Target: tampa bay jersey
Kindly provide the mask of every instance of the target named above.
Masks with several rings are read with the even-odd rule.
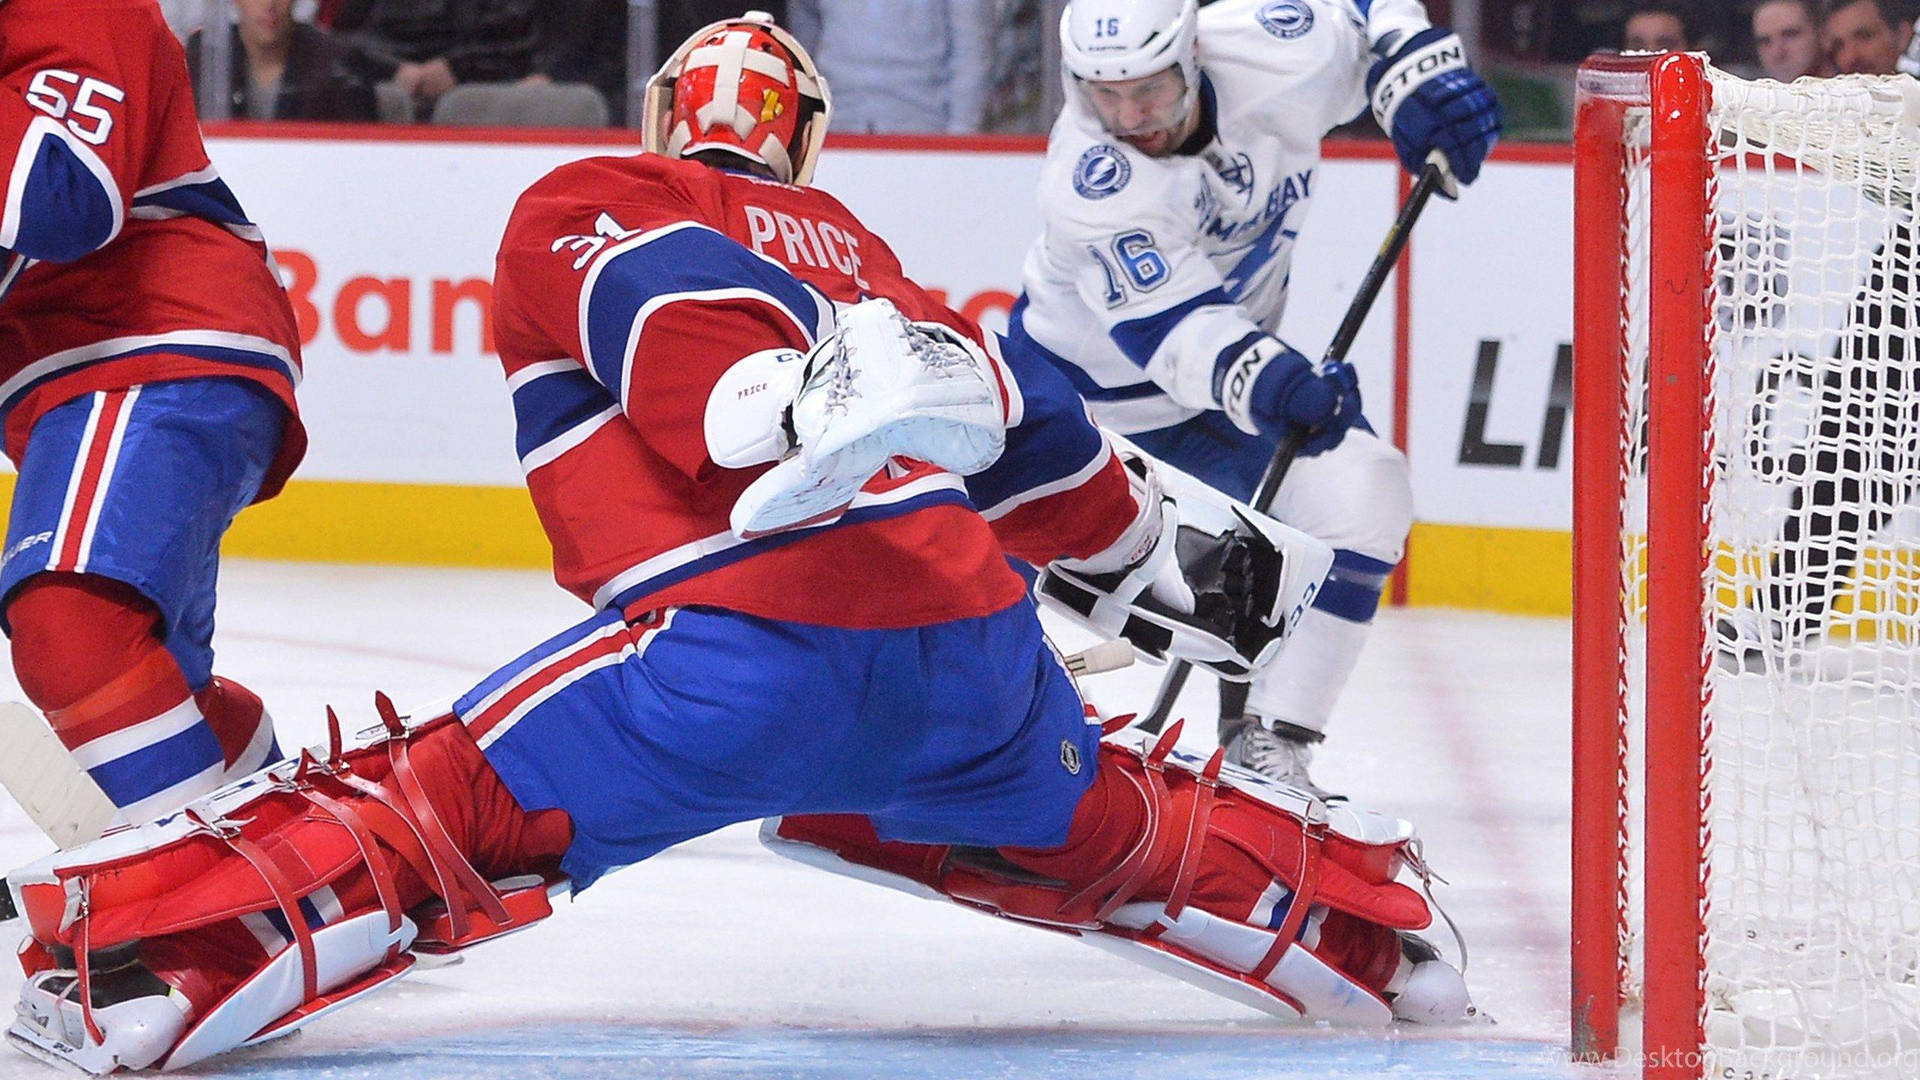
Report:
[[[536,509],[551,540],[558,582],[598,608],[630,611],[696,603],[777,619],[853,628],[907,627],[988,614],[1018,601],[1025,585],[1006,563],[1007,553],[1037,563],[1098,552],[1119,536],[1139,510],[1122,468],[1063,378],[1043,360],[1010,353],[905,277],[894,253],[829,194],[662,156],[587,159],[560,167],[523,194],[507,227],[495,272],[494,335],[513,398],[519,456]],[[766,348],[805,350],[834,328],[837,305],[885,296],[911,319],[941,322],[979,342],[994,360],[1009,428],[1006,452],[989,469],[964,479],[930,465],[899,458],[869,482],[842,518],[831,524],[743,540],[729,531],[728,514],[744,489],[770,466],[722,469],[707,446],[704,419],[712,389],[735,363]]]
[[[7,453],[17,461],[35,421],[53,406],[88,393],[183,377],[232,376],[260,383],[280,398],[290,411],[281,448],[259,496],[273,495],[305,449],[305,435],[294,411],[293,390],[301,372],[296,320],[258,231],[208,160],[197,123],[184,55],[152,0],[7,0],[0,4],[0,174],[6,186],[0,209],[0,407]]]
[[[1168,427],[1221,404],[1213,381],[1218,355],[1255,331],[1276,332],[1286,301],[1295,244],[1317,181],[1321,140],[1328,131],[1357,117],[1367,105],[1365,82],[1374,45],[1430,25],[1418,0],[1223,0],[1200,10],[1198,33],[1202,107],[1211,118],[1213,138],[1197,153],[1150,158],[1108,133],[1075,93],[1052,130],[1039,191],[1045,230],[1027,256],[1015,330],[1055,356],[1103,427],[1125,433]]]

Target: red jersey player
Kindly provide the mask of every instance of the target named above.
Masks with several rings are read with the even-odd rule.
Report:
[[[1429,923],[1427,902],[1395,876],[1417,862],[1409,826],[1173,752],[1178,726],[1157,742],[1103,741],[1004,556],[1069,567],[1101,610],[1143,620],[1129,631],[1181,650],[1209,636],[1257,668],[1331,566],[1331,550],[1244,509],[1164,494],[1152,463],[1114,450],[1045,361],[1011,354],[907,280],[884,245],[832,198],[806,186],[831,101],[799,44],[761,15],[712,25],[676,52],[654,85],[645,156],[564,165],[521,198],[500,250],[496,336],[514,399],[521,457],[564,582],[599,612],[483,681],[447,714],[410,724],[380,700],[384,731],[372,746],[341,748],[270,769],[163,819],[9,874],[12,896],[33,927],[14,1043],[37,1056],[91,1070],[187,1065],[247,1041],[274,1036],[407,970],[416,952],[451,952],[547,917],[549,896],[729,823],[768,817],[767,843],[802,860],[1102,941],[1278,1015],[1365,1024],[1462,1019],[1471,1012],[1460,976],[1408,931]],[[1256,609],[1275,593],[1291,597],[1288,610]]]
[[[277,491],[306,445],[292,397],[300,366],[295,321],[259,234],[208,161],[197,126],[184,58],[152,0],[5,0],[0,9],[0,169],[7,187],[0,215],[0,416],[7,455],[18,467],[0,583],[16,676],[63,742],[130,822],[145,820],[278,757],[271,725],[254,694],[211,673],[214,591],[220,538],[238,510]]]

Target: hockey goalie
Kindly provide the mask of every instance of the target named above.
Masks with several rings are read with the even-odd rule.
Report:
[[[459,951],[548,918],[551,896],[727,824],[762,818],[768,846],[802,861],[1101,944],[1279,1016],[1361,1025],[1463,1021],[1473,1013],[1462,977],[1416,934],[1433,921],[1409,824],[1318,799],[1174,749],[1178,729],[1149,742],[1093,715],[1047,640],[1010,556],[1046,568],[1077,616],[1156,655],[1185,657],[1240,680],[1271,662],[1329,569],[1330,549],[1143,459],[1093,427],[1059,374],[1001,345],[909,281],[885,244],[810,180],[830,110],[828,87],[798,43],[762,15],[709,26],[675,53],[649,87],[645,154],[567,164],[528,189],[508,224],[498,263],[496,333],[518,424],[518,450],[563,583],[598,613],[493,674],[443,715],[404,717],[380,698],[381,725],[238,781],[164,818],[53,855],[7,878],[29,930],[14,1046],[87,1072],[180,1067],[283,1033],[406,972],[420,955]]]

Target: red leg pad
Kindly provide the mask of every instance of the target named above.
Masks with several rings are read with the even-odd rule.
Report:
[[[239,916],[275,909],[290,915],[285,902],[330,887],[346,918],[383,910],[412,913],[423,926],[422,940],[450,949],[529,924],[551,911],[539,886],[494,894],[485,882],[524,875],[557,880],[559,861],[571,840],[571,824],[564,811],[523,812],[460,724],[450,716],[400,738],[404,751],[387,742],[349,752],[328,771],[313,769],[303,786],[243,788],[232,807],[212,798],[232,818],[208,830],[182,817],[106,837],[13,873],[36,942],[95,950],[140,939],[142,962],[202,1009],[265,965],[269,953]],[[21,954],[30,974],[53,965],[43,948]],[[86,893],[88,915],[69,921],[75,896]],[[452,921],[443,899],[456,896],[461,917]],[[290,763],[272,771],[281,778],[294,774]],[[238,840],[219,831],[238,826]],[[405,797],[409,785],[421,798]]]
[[[1065,845],[1050,849],[1001,848],[990,858],[965,848],[880,842],[866,819],[855,815],[787,817],[776,828],[777,837],[826,849],[855,864],[906,877],[969,906],[1063,929],[1116,931],[1087,916],[1093,905],[1076,906],[1075,900],[1095,885],[1127,889],[1123,901],[1164,903],[1184,887],[1184,906],[1261,929],[1277,926],[1291,910],[1275,882],[1299,890],[1306,860],[1312,858],[1311,921],[1302,911],[1298,929],[1315,957],[1377,993],[1385,989],[1401,963],[1398,929],[1423,929],[1431,920],[1426,904],[1414,890],[1396,882],[1398,845],[1365,844],[1324,829],[1309,829],[1299,817],[1233,787],[1220,786],[1206,809],[1196,851],[1191,846],[1195,785],[1206,782],[1195,772],[1172,766],[1156,771],[1133,752],[1105,744],[1094,781],[1078,805]]]

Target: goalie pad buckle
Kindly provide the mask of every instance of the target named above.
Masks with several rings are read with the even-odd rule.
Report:
[[[1097,632],[1126,641],[1143,654],[1158,660],[1179,659],[1205,668],[1230,681],[1244,682],[1274,658],[1315,597],[1332,566],[1332,550],[1324,542],[1291,528],[1110,436],[1121,453],[1142,506],[1142,517],[1109,551],[1080,562],[1065,560],[1044,567],[1035,585],[1036,598]]]

